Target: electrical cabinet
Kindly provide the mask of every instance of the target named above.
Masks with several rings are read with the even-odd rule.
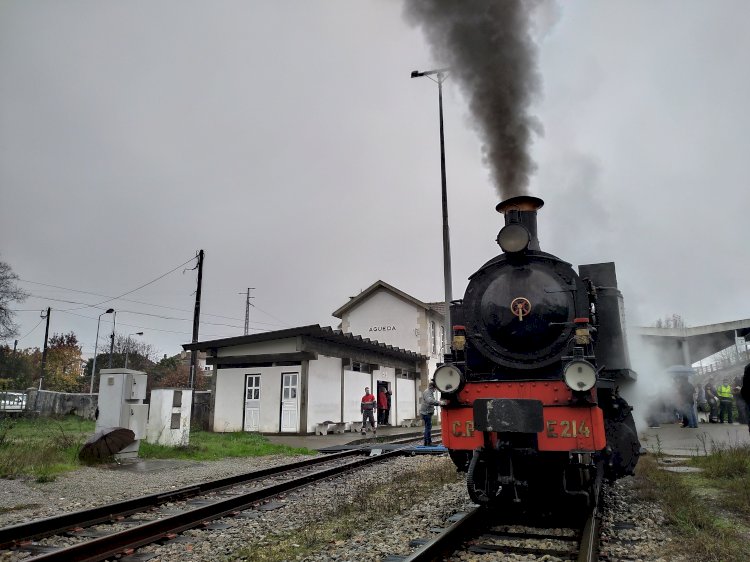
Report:
[[[152,389],[150,400],[150,410],[147,429],[146,441],[172,447],[185,446],[189,445],[190,424],[192,404],[192,389]]]
[[[146,398],[147,380],[147,375],[142,372],[128,369],[101,369],[100,374],[100,380],[98,400],[98,415],[96,423],[96,431],[107,428],[122,427],[134,431],[136,442],[114,455],[119,458],[137,457],[140,439],[145,438],[148,415],[148,405],[142,402]]]

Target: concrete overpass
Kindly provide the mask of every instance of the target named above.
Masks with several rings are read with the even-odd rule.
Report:
[[[737,337],[748,337],[750,333],[750,319],[691,327],[677,328],[640,327],[635,329],[635,334],[639,336],[644,344],[652,349],[664,365],[691,365],[735,344]],[[744,356],[747,361],[747,353],[744,349]]]

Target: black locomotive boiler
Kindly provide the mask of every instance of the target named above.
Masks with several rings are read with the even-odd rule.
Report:
[[[475,503],[533,503],[537,498],[547,503],[556,496],[579,498],[586,506],[594,503],[602,478],[615,479],[633,473],[641,449],[630,407],[617,390],[623,381],[636,379],[629,362],[625,333],[622,296],[617,287],[614,263],[582,265],[577,273],[569,264],[541,250],[537,236],[537,211],[544,201],[530,196],[517,196],[500,203],[496,209],[505,215],[505,225],[496,238],[503,252],[472,274],[463,299],[451,304],[452,348],[433,378],[447,404],[441,411],[442,439],[457,467],[467,473],[468,492]]]

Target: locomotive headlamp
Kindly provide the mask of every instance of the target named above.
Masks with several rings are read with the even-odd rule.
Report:
[[[510,223],[503,227],[500,231],[497,237],[497,242],[505,253],[516,253],[525,250],[528,246],[531,240],[531,236],[528,230],[521,223]]]
[[[575,391],[589,391],[596,383],[596,371],[592,364],[583,360],[574,360],[566,365],[563,376],[564,380],[568,387]]]
[[[463,374],[458,368],[451,364],[446,364],[436,369],[433,379],[436,387],[440,392],[449,394],[457,392],[462,385],[463,381]]]

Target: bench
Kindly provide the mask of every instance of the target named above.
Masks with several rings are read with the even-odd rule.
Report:
[[[415,427],[420,426],[422,422],[421,418],[406,418],[401,420],[400,425],[402,427]]]
[[[346,429],[346,423],[342,422],[324,422],[316,424],[315,435],[326,435],[330,432],[335,433],[344,433]]]
[[[352,432],[357,432],[361,431],[363,425],[363,421],[354,421],[349,423],[349,430]]]

